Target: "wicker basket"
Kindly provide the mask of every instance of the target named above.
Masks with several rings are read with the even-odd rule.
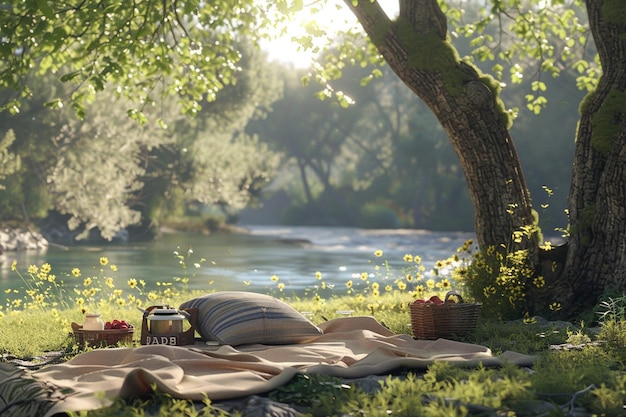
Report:
[[[72,323],[73,334],[77,344],[82,345],[86,343],[89,346],[97,346],[99,347],[114,346],[121,342],[132,342],[134,333],[134,327],[130,327],[127,329],[116,329],[94,330],[83,330],[81,325],[76,323]]]
[[[445,338],[450,339],[461,338],[470,334],[475,331],[481,303],[464,303],[459,294],[452,291],[445,296],[444,303],[440,304],[429,302],[414,302],[410,304],[411,324],[414,336],[418,339],[432,339]],[[460,302],[456,303],[448,299],[453,295],[457,296]]]

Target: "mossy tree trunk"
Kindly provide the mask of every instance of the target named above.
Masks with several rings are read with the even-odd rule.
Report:
[[[510,121],[502,102],[498,99],[499,87],[490,77],[480,75],[475,68],[460,60],[457,53],[447,40],[447,28],[446,19],[435,0],[400,0],[400,14],[397,20],[391,21],[376,2],[360,1],[355,5],[349,0],[345,0],[369,36],[389,65],[411,90],[430,107],[446,131],[464,170],[475,212],[475,228],[479,244],[483,247],[492,245],[498,247],[504,246],[529,249],[532,256],[538,253],[538,243],[535,235],[516,243],[512,241],[513,232],[525,228],[531,228],[534,222],[530,197],[515,148],[509,132]]]
[[[581,106],[581,117],[577,133],[573,174],[569,203],[570,227],[571,231],[565,269],[556,294],[563,304],[574,311],[594,305],[604,290],[626,291],[626,55],[626,3],[621,0],[587,0],[586,4],[591,29],[600,57],[603,73],[596,90],[585,99]]]
[[[538,236],[533,229],[534,220],[531,200],[509,130],[509,120],[500,99],[497,84],[460,59],[448,41],[446,20],[436,0],[400,0],[400,13],[397,20],[391,21],[376,2],[345,0],[385,60],[410,89],[430,107],[446,131],[464,170],[475,211],[475,227],[479,245],[528,249],[532,260],[539,266]],[[571,235],[565,256],[559,259],[558,276],[552,276],[550,299],[560,301],[564,315],[570,315],[595,304],[599,295],[608,288],[626,291],[626,92],[626,3],[622,0],[587,0],[587,7],[594,38],[600,52],[604,74],[596,91],[588,97],[583,105],[577,141],[569,205]],[[529,237],[516,245],[511,241],[513,231],[529,230]]]

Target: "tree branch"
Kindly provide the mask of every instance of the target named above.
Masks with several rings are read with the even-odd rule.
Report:
[[[425,34],[430,32],[438,35],[444,41],[447,35],[447,20],[436,0],[400,0],[399,5],[400,17],[408,21],[416,32]]]

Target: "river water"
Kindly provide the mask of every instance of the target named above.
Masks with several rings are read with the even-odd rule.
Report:
[[[205,235],[185,233],[166,233],[156,242],[122,244],[110,246],[81,246],[68,248],[50,247],[46,252],[14,252],[4,254],[0,260],[0,291],[21,287],[21,279],[10,269],[12,261],[17,261],[18,268],[24,275],[28,265],[41,265],[46,262],[52,265],[52,273],[68,282],[72,268],[80,268],[82,278],[94,274],[101,268],[99,261],[102,256],[108,258],[109,264],[105,269],[106,274],[113,277],[117,285],[125,285],[129,278],[143,279],[149,288],[159,288],[157,283],[172,282],[174,277],[189,276],[191,289],[244,290],[263,292],[275,290],[277,283],[270,278],[275,275],[284,286],[285,294],[301,295],[317,284],[316,272],[321,272],[324,282],[333,285],[342,285],[364,272],[371,273],[376,265],[387,263],[398,271],[406,265],[402,259],[405,254],[419,255],[428,271],[437,260],[449,257],[468,239],[473,239],[473,234],[462,232],[439,232],[407,229],[379,230],[350,228],[271,226],[245,226],[247,233]],[[176,258],[175,251],[185,258],[186,271]],[[377,257],[373,254],[378,250],[383,251],[383,256]],[[117,272],[110,271],[110,264],[117,266]]]

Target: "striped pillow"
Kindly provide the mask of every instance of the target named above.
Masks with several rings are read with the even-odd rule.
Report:
[[[179,308],[198,308],[198,331],[204,340],[213,341],[234,346],[238,345],[259,343],[264,344],[283,344],[302,343],[312,340],[324,332],[291,307],[283,302],[271,296],[256,293],[233,291],[223,291],[205,295],[185,302]]]

